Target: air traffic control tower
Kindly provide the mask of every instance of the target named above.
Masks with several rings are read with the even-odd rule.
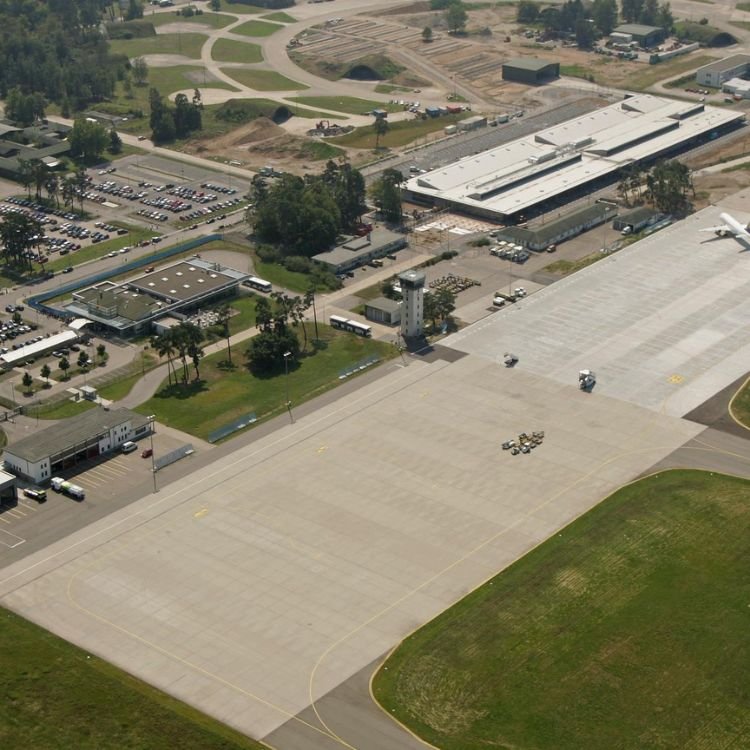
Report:
[[[424,271],[410,270],[398,275],[402,292],[403,301],[401,319],[401,333],[404,338],[416,338],[423,335],[424,321],[423,301],[425,277]]]

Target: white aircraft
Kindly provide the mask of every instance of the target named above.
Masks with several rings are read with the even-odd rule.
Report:
[[[732,237],[750,240],[750,232],[748,226],[744,226],[728,213],[721,213],[719,218],[725,223],[723,225],[701,229],[702,232],[713,232],[720,237]]]

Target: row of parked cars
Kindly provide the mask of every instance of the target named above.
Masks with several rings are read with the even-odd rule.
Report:
[[[77,214],[67,211],[43,205],[31,200],[12,197],[8,197],[4,201],[22,207],[43,215],[52,215],[72,221],[76,220],[80,218]]]
[[[222,193],[229,195],[234,195],[238,191],[234,188],[231,188],[207,182],[201,184],[202,188]]]
[[[204,206],[194,210],[189,213],[180,216],[180,221],[188,221],[210,215],[212,213],[231,208],[241,202],[241,200],[238,196],[231,199],[217,203],[211,206]],[[223,214],[221,218],[226,218]]]

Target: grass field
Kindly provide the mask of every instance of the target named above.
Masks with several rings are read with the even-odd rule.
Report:
[[[92,401],[82,400],[77,401],[65,400],[48,404],[42,404],[38,406],[28,406],[27,415],[31,418],[51,420],[66,419],[84,412],[96,406]]]
[[[219,39],[212,48],[212,59],[222,62],[255,63],[262,62],[263,58],[261,48],[259,45],[249,42],[245,43],[234,40],[226,39]]]
[[[239,16],[246,15],[253,15],[266,12],[269,9],[240,3],[232,3],[227,0],[220,0],[220,11],[223,12],[232,13]]]
[[[195,15],[187,17],[173,13],[158,13],[150,14],[146,13],[144,19],[151,23],[157,28],[172,23],[192,23],[208,26],[213,29],[223,28],[236,20],[232,16],[214,13],[209,13],[205,12],[200,15]]]
[[[256,378],[245,367],[246,343],[232,350],[235,369],[225,369],[219,365],[227,358],[225,350],[206,358],[200,365],[201,382],[168,388],[166,379],[155,396],[136,408],[142,414],[156,414],[159,421],[204,439],[214,430],[253,410],[260,420],[274,416],[284,411],[287,385],[291,401],[297,405],[339,385],[338,377],[341,370],[375,353],[384,359],[394,356],[395,348],[389,344],[334,331],[324,324],[318,323],[321,336],[327,345],[313,354],[312,344],[307,347],[312,356],[302,358],[298,367],[289,372],[288,381],[282,370],[278,376],[267,378]],[[313,338],[313,323],[307,323],[308,337]]]
[[[402,106],[371,100],[361,99],[356,97],[346,96],[300,96],[298,97],[290,97],[290,100],[295,101],[307,106],[351,114],[365,114],[375,109],[383,109],[389,112],[403,111]]]
[[[621,87],[641,91],[660,81],[695,69],[717,59],[707,55],[700,55],[696,57],[688,55],[682,58],[678,57],[655,65],[644,66],[639,64],[639,70],[627,78],[625,82]],[[596,79],[597,83],[607,83],[606,78],[601,78],[597,74]]]
[[[286,24],[290,23],[294,23],[298,20],[285,12],[275,12],[260,17],[269,21]]]
[[[223,72],[243,85],[258,91],[272,91],[303,90],[310,87],[294,81],[274,71],[250,69],[222,68]]]
[[[745,747],[750,728],[747,676],[750,630],[747,626],[750,569],[741,563],[749,554],[750,484],[745,480],[694,471],[670,471],[625,487],[407,639],[377,675],[374,685],[375,697],[397,718],[442,750],[473,750],[483,747],[547,750],[614,749],[622,750]]]
[[[14,647],[0,650],[0,689],[5,698],[0,706],[0,740],[4,748],[26,748],[36,750],[107,750],[173,748],[188,750],[262,750],[263,746],[142,682],[102,660],[72,645],[5,609],[0,609],[3,634]]]
[[[188,33],[186,34],[161,34],[154,37],[142,38],[137,38],[129,40],[114,40],[110,42],[111,51],[116,54],[124,54],[131,58],[152,54],[166,54],[181,55],[189,58],[200,59],[201,49],[208,36],[198,33]]]
[[[441,130],[447,125],[455,123],[467,116],[463,114],[458,115],[448,115],[436,118],[406,120],[390,123],[388,132],[380,138],[380,147],[393,148],[406,145],[420,138]],[[345,135],[329,139],[333,143],[337,145],[363,149],[374,149],[376,141],[373,125],[358,128]]]
[[[231,33],[245,36],[256,37],[267,37],[284,27],[282,25],[254,19],[238,26],[232,29]]]
[[[598,261],[607,256],[603,253],[596,252],[574,261],[562,259],[556,261],[544,267],[542,271],[563,276],[569,275]]]

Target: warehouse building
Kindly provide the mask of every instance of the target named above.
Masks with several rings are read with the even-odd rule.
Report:
[[[121,283],[103,281],[73,293],[73,301],[65,306],[69,312],[91,321],[93,328],[113,332],[122,336],[149,333],[155,321],[175,312],[188,312],[236,294],[241,283],[249,278],[248,274],[211,262],[204,261],[197,257],[177,262]]]
[[[502,66],[502,76],[503,80],[518,82],[533,85],[540,85],[560,77],[559,62],[553,62],[536,58],[526,57],[506,61]]]
[[[614,29],[614,33],[621,35],[627,35],[641,47],[647,49],[657,45],[666,38],[666,33],[663,28],[654,26],[639,24],[622,24]]]
[[[365,318],[371,321],[388,325],[396,325],[400,324],[401,316],[401,302],[384,297],[379,297],[365,303]]]
[[[698,85],[714,87],[721,87],[723,83],[733,78],[740,78],[748,74],[750,70],[750,55],[746,54],[736,54],[708,64],[697,69],[696,74],[696,81]]]
[[[536,251],[546,250],[549,246],[575,236],[593,227],[604,223],[615,216],[617,212],[616,207],[608,203],[594,203],[533,228],[509,226],[498,231],[497,238]]]
[[[321,253],[313,257],[313,260],[324,264],[333,272],[338,274],[347,272],[402,249],[407,243],[406,238],[402,235],[383,228],[377,228],[364,236],[353,236],[347,238],[332,250]]]
[[[615,230],[624,231],[628,233],[636,233],[645,228],[657,222],[662,217],[661,213],[651,208],[644,206],[640,206],[621,214],[613,221],[613,227]]]
[[[16,475],[39,484],[47,482],[54,476],[82,462],[115,450],[127,441],[136,440],[149,434],[151,429],[151,421],[147,417],[123,408],[108,410],[98,407],[61,421],[6,447],[4,454],[4,468]]]
[[[622,170],[634,164],[648,165],[660,158],[669,157],[710,140],[745,123],[745,114],[728,108],[711,107],[699,102],[687,102],[644,94],[639,94],[576,118],[459,160],[444,167],[411,177],[404,185],[404,198],[422,204],[459,211],[502,223],[517,223],[586,195],[615,181]]]

